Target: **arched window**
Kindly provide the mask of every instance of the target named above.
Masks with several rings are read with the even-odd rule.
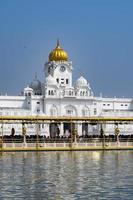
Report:
[[[82,111],[82,115],[85,117],[91,116],[90,115],[90,111],[88,107],[86,106],[85,106]]]
[[[69,93],[70,97],[72,93],[70,90]]]
[[[75,107],[76,106],[69,105],[65,107],[66,112],[65,113],[66,116],[77,116],[77,111]]]
[[[53,116],[57,116],[58,114],[58,110],[56,106],[54,105],[53,105],[50,110],[50,115]]]
[[[94,108],[94,115],[97,115],[97,110],[98,109]]]
[[[73,110],[71,109],[67,109],[66,112],[68,115],[72,115],[73,114]]]
[[[28,94],[29,98],[31,95],[31,93],[29,91]]]
[[[54,95],[54,91],[52,89],[51,91],[51,95]]]

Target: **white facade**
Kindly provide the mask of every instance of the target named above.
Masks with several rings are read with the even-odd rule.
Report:
[[[44,70],[45,78],[42,84],[36,77],[30,85],[25,88],[21,96],[0,96],[0,116],[25,116],[30,115],[59,116],[64,116],[95,117],[99,116],[106,117],[133,117],[133,99],[129,98],[111,98],[95,97],[89,83],[83,76],[79,77],[73,85],[72,80],[73,67],[71,61],[69,61],[67,57],[62,57],[67,55],[65,51],[61,49],[58,43],[56,48],[50,53],[50,57],[52,53],[52,60],[49,56],[49,61],[45,65]],[[99,127],[97,126],[83,125],[80,123],[76,125],[79,135],[85,134],[97,134]],[[122,134],[132,134],[133,130],[133,125],[123,124],[119,126]],[[20,134],[22,128],[18,125],[9,125],[4,126],[4,134],[10,134],[11,127],[15,127],[16,131],[16,134]],[[49,136],[50,132],[49,124],[43,124],[40,128],[40,134],[44,135]],[[60,130],[60,135],[67,134],[69,128],[62,124],[59,124],[58,127]],[[114,132],[114,125],[106,125],[105,129],[105,133],[108,134]],[[33,134],[33,126],[29,125],[27,128],[29,134]]]

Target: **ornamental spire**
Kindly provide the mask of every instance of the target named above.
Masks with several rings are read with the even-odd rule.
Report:
[[[57,44],[56,48],[60,47],[59,37],[58,39],[57,37]]]

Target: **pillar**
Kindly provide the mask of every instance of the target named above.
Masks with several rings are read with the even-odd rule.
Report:
[[[22,123],[22,129],[23,141],[23,146],[26,146],[26,130],[25,123]]]
[[[48,123],[46,124],[45,125],[45,130],[44,134],[46,137],[50,137],[50,129],[49,131],[50,124]]]
[[[88,135],[93,135],[93,129],[92,125],[88,123]]]
[[[82,123],[77,123],[77,130],[78,136],[82,136]]]
[[[64,125],[62,121],[60,124],[60,136],[64,136]]]

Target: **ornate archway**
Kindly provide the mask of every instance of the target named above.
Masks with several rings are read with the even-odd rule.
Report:
[[[53,116],[58,116],[58,111],[57,106],[53,104],[50,109],[50,115]]]
[[[84,106],[82,110],[82,116],[85,117],[89,117],[90,115],[90,108],[89,110],[88,106]]]
[[[66,107],[65,105],[65,116],[77,116],[77,110],[75,106],[71,105],[67,105]]]
[[[50,123],[49,130],[50,134],[50,138],[52,138],[59,137],[60,133],[59,124],[55,123]]]

